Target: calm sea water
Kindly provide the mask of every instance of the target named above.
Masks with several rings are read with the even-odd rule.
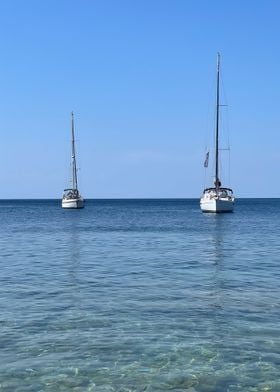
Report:
[[[9,392],[40,391],[188,391],[193,392],[280,391],[280,200],[276,199],[238,200],[234,214],[201,214],[197,200],[89,200],[84,210],[61,210],[59,201],[0,201],[0,390]]]

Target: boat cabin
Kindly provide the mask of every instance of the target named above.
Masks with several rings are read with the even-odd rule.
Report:
[[[76,199],[80,197],[80,195],[78,189],[73,189],[69,188],[71,189],[64,189],[63,199],[71,200],[72,199]]]
[[[205,188],[203,192],[204,195],[209,195],[210,198],[218,196],[220,198],[231,199],[233,196],[233,192],[231,188],[218,187],[218,193],[216,189],[217,188],[212,187],[210,188]]]

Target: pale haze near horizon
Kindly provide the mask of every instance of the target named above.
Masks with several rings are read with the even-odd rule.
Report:
[[[73,1],[56,1],[4,1],[0,3],[1,58],[0,89],[1,171],[1,198],[58,198],[69,184],[70,144],[70,111],[75,111],[80,190],[86,198],[199,197],[205,184],[203,164],[206,140],[211,140],[214,123],[215,66],[217,50],[221,53],[223,84],[227,104],[231,151],[231,182],[223,184],[232,186],[237,197],[280,197],[278,176],[280,137],[280,99],[279,20],[280,4],[276,1],[223,2],[219,1]]]

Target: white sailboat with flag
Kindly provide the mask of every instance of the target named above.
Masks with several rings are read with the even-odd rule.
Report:
[[[200,202],[200,207],[203,212],[232,212],[234,207],[234,198],[232,189],[227,187],[223,187],[220,180],[219,155],[219,118],[220,98],[220,55],[218,52],[217,57],[217,79],[216,102],[216,121],[215,144],[215,166],[214,187],[205,188],[201,197]],[[209,152],[207,152],[204,164],[204,167],[208,167]]]
[[[72,188],[65,189],[64,192],[62,199],[62,208],[75,209],[79,209],[84,207],[84,200],[80,193],[79,192],[78,188],[77,173],[76,156],[75,149],[75,141],[74,118],[74,114],[72,111],[71,115],[72,135],[72,159],[71,163],[72,173]]]

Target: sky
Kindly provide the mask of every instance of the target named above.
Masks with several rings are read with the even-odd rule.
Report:
[[[81,192],[85,198],[180,198],[199,197],[204,185],[211,185],[212,159],[206,179],[203,166],[206,145],[213,141],[214,122],[216,53],[221,52],[222,82],[222,103],[228,105],[221,108],[221,132],[230,136],[230,178],[226,169],[222,181],[223,185],[233,187],[236,197],[280,197],[279,169],[280,159],[280,2],[269,0],[226,1],[210,0],[52,0],[44,1],[1,0],[0,5],[0,173],[1,185],[0,198],[60,198],[70,179],[71,140],[70,113],[74,110],[77,142],[78,177]],[[228,161],[228,152],[222,153],[222,162]]]

